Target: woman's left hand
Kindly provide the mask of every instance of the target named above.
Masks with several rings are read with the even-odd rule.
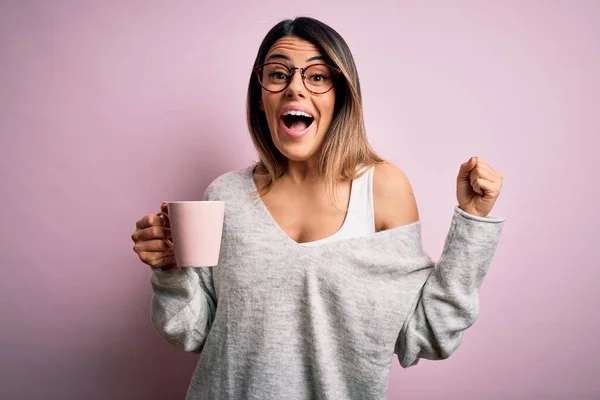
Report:
[[[483,217],[487,217],[491,211],[500,193],[503,182],[503,176],[495,170],[486,162],[480,158],[473,157],[469,160],[461,165],[457,179],[457,197],[459,208],[472,215]]]

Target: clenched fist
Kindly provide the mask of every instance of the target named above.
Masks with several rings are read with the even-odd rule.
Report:
[[[473,157],[469,160],[461,165],[457,179],[457,197],[459,208],[472,215],[483,217],[487,217],[491,211],[500,193],[503,182],[503,176],[482,159],[477,157]]]

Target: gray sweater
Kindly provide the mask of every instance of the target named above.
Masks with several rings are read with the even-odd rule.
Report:
[[[421,247],[421,221],[366,236],[326,243],[315,247],[304,247],[290,239],[275,222],[261,200],[249,198],[255,187],[251,168],[225,173],[208,186],[204,199],[225,201],[225,221],[219,265],[213,268],[176,268],[167,272],[152,272],[152,319],[155,329],[169,342],[189,352],[202,352],[187,393],[187,399],[386,399],[390,366],[396,353],[402,367],[414,366],[420,358],[435,360],[448,358],[460,344],[465,330],[473,324],[478,314],[480,287],[493,257],[505,218],[483,218],[470,215],[456,207],[440,260],[436,265]]]

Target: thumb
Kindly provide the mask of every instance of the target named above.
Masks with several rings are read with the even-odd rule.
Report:
[[[471,157],[468,161],[462,164],[459,171],[458,178],[462,180],[469,179],[470,173],[475,167],[477,164],[477,157]]]
[[[161,204],[161,211],[167,214],[168,216],[168,211],[167,202],[165,201],[164,200]],[[169,218],[165,218],[161,216],[162,220],[163,218],[163,223],[164,227],[169,228],[170,228],[170,222]]]

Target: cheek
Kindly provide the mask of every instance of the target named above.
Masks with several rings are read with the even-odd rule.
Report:
[[[320,122],[328,124],[333,120],[333,116],[335,104],[335,97],[331,95],[331,98],[329,98],[325,101],[323,101],[319,108],[320,108]]]
[[[279,100],[272,95],[267,95],[263,94],[261,100],[261,109],[266,115],[268,122],[272,121],[276,114],[276,111]]]

